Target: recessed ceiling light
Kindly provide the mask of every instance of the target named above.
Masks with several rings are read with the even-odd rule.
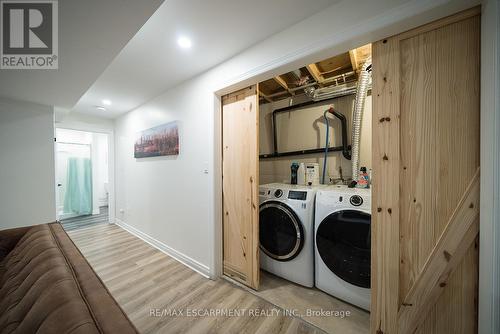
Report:
[[[96,109],[100,111],[106,111],[106,108],[102,106],[96,106]]]
[[[106,99],[102,100],[102,102],[103,104],[108,106],[112,104],[111,100],[107,99]]]
[[[178,38],[177,42],[180,47],[184,49],[188,49],[191,48],[192,44],[191,40],[188,38],[184,36]]]

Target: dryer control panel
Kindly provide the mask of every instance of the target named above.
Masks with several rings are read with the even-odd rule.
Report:
[[[318,191],[316,201],[319,201],[323,203],[327,206],[331,206],[337,209],[357,209],[370,212],[371,208],[371,194],[370,189],[351,189],[344,186],[333,186],[323,190]]]

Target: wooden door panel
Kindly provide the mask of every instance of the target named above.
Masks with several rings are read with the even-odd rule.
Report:
[[[257,289],[259,285],[259,258],[258,247],[259,241],[258,226],[258,152],[258,100],[257,89],[255,85],[223,97],[222,117],[223,187],[223,270],[225,274],[253,288]]]
[[[475,8],[373,44],[373,160],[374,164],[372,233],[372,333],[472,333],[476,331],[478,260],[476,237],[478,232],[479,198],[479,91],[480,9]]]
[[[435,243],[435,226],[426,222],[435,221],[436,205],[435,199],[437,179],[439,178],[437,152],[433,147],[437,141],[436,89],[434,80],[436,69],[436,42],[435,31],[431,31],[400,41],[401,83],[400,100],[401,116],[401,163],[403,167],[400,173],[401,183],[400,198],[401,202],[400,233],[401,237],[400,248],[400,304],[417,277]],[[418,182],[418,180],[426,180],[429,182]]]
[[[372,44],[372,102],[373,106],[372,127],[372,219],[371,223],[372,233],[371,278],[371,332],[376,333],[397,333],[397,315],[399,304],[398,296],[399,284],[399,221],[400,153],[400,141],[392,137],[400,134],[399,85],[399,60],[397,56],[399,44],[396,39],[389,39]]]
[[[449,220],[443,232],[434,246],[425,263],[408,292],[404,297],[398,314],[399,322],[399,333],[412,333],[425,318],[427,314],[421,310],[428,310],[434,307],[441,295],[444,289],[454,289],[458,288],[458,294],[462,291],[461,283],[455,286],[449,283],[451,274],[461,262],[463,258],[475,240],[478,233],[479,197],[479,171],[478,169],[471,182]],[[457,303],[451,303],[448,299],[449,307],[456,308]],[[439,314],[441,318],[445,318],[446,310]]]

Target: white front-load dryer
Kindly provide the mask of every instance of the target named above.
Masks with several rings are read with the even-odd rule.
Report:
[[[348,188],[344,186],[331,186],[317,192],[316,201],[315,226],[315,283],[317,288],[329,294],[366,310],[370,310],[371,246],[371,195],[369,189]]]
[[[260,207],[259,218],[260,264],[261,268],[276,275],[301,285],[308,287],[314,287],[314,204],[317,187],[293,185],[278,183],[260,185],[259,190],[259,199]]]

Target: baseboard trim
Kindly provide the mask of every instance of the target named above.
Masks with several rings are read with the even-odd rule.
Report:
[[[202,264],[186,255],[172,248],[141,231],[119,219],[115,217],[115,224],[121,227],[130,233],[134,235],[152,246],[162,252],[169,256],[205,277],[210,279],[210,270],[207,266]]]

